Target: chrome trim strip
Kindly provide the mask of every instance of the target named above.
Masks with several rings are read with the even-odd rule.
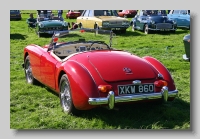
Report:
[[[178,93],[178,90],[168,91],[168,87],[164,86],[162,89],[162,91],[157,93],[143,94],[130,95],[122,96],[115,96],[113,91],[110,91],[107,97],[105,98],[89,98],[88,103],[91,105],[97,105],[108,104],[109,108],[112,109],[114,108],[114,104],[116,103],[123,102],[130,102],[143,100],[147,100],[160,99],[162,98],[165,102],[169,100],[167,99],[171,97],[176,97]]]

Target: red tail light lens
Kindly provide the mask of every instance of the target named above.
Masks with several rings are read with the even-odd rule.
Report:
[[[112,86],[110,85],[99,85],[98,88],[102,93],[106,93],[112,90]]]
[[[167,86],[168,85],[166,81],[162,80],[157,80],[159,81],[155,81],[154,84],[156,87],[160,87]]]

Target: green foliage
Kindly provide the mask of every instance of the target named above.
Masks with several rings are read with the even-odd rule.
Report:
[[[26,83],[25,78],[24,71],[21,65],[23,62],[23,49],[29,44],[33,44],[44,45],[49,43],[51,37],[38,38],[34,32],[28,32],[26,21],[28,14],[22,14],[22,21],[10,21],[10,128],[13,129],[190,129],[190,63],[182,59],[182,55],[185,54],[182,40],[185,35],[191,32],[187,30],[178,29],[176,33],[172,34],[168,33],[159,33],[144,35],[144,33],[139,31],[132,32],[129,27],[126,34],[119,34],[113,47],[116,49],[123,49],[141,57],[148,55],[156,58],[164,64],[170,71],[174,79],[176,86],[179,91],[179,97],[172,102],[168,102],[164,104],[136,104],[129,106],[122,106],[115,110],[109,110],[102,108],[98,108],[86,111],[85,111],[79,116],[67,115],[61,111],[58,95],[53,92],[46,87],[40,84],[38,85],[30,85]],[[69,22],[76,21],[73,19],[64,19]],[[27,11],[29,12],[36,13],[36,11]],[[22,13],[28,12],[22,10]],[[65,17],[65,11],[62,16]]]

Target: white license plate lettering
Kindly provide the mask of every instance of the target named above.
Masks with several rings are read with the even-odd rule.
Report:
[[[131,86],[131,92],[132,94],[135,93],[135,86]]]
[[[152,84],[143,84],[141,85],[124,85],[124,86],[122,85],[118,86],[118,89],[119,95],[129,94],[142,93],[150,93],[154,92],[154,85]]]
[[[125,94],[124,89],[126,87],[120,87],[119,91],[120,89],[120,94]]]

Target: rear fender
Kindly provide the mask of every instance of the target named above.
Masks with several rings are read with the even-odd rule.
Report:
[[[166,67],[159,61],[156,59],[149,56],[144,57],[142,58],[144,59],[152,65],[157,71],[163,75],[164,79],[168,82],[168,86],[169,90],[174,90],[176,89],[174,81],[170,73]]]
[[[63,72],[63,71],[67,74],[71,89],[72,96],[73,102],[75,107],[80,110],[84,110],[89,109],[95,107],[90,105],[89,106],[88,99],[89,97],[93,97],[95,98],[99,97],[98,87],[97,86],[93,78],[86,68],[84,67],[80,64],[75,61],[67,61],[63,66],[62,64],[62,69],[59,73]],[[59,78],[57,83],[59,83]],[[59,77],[58,75],[57,77]],[[59,87],[59,84],[58,85]]]

